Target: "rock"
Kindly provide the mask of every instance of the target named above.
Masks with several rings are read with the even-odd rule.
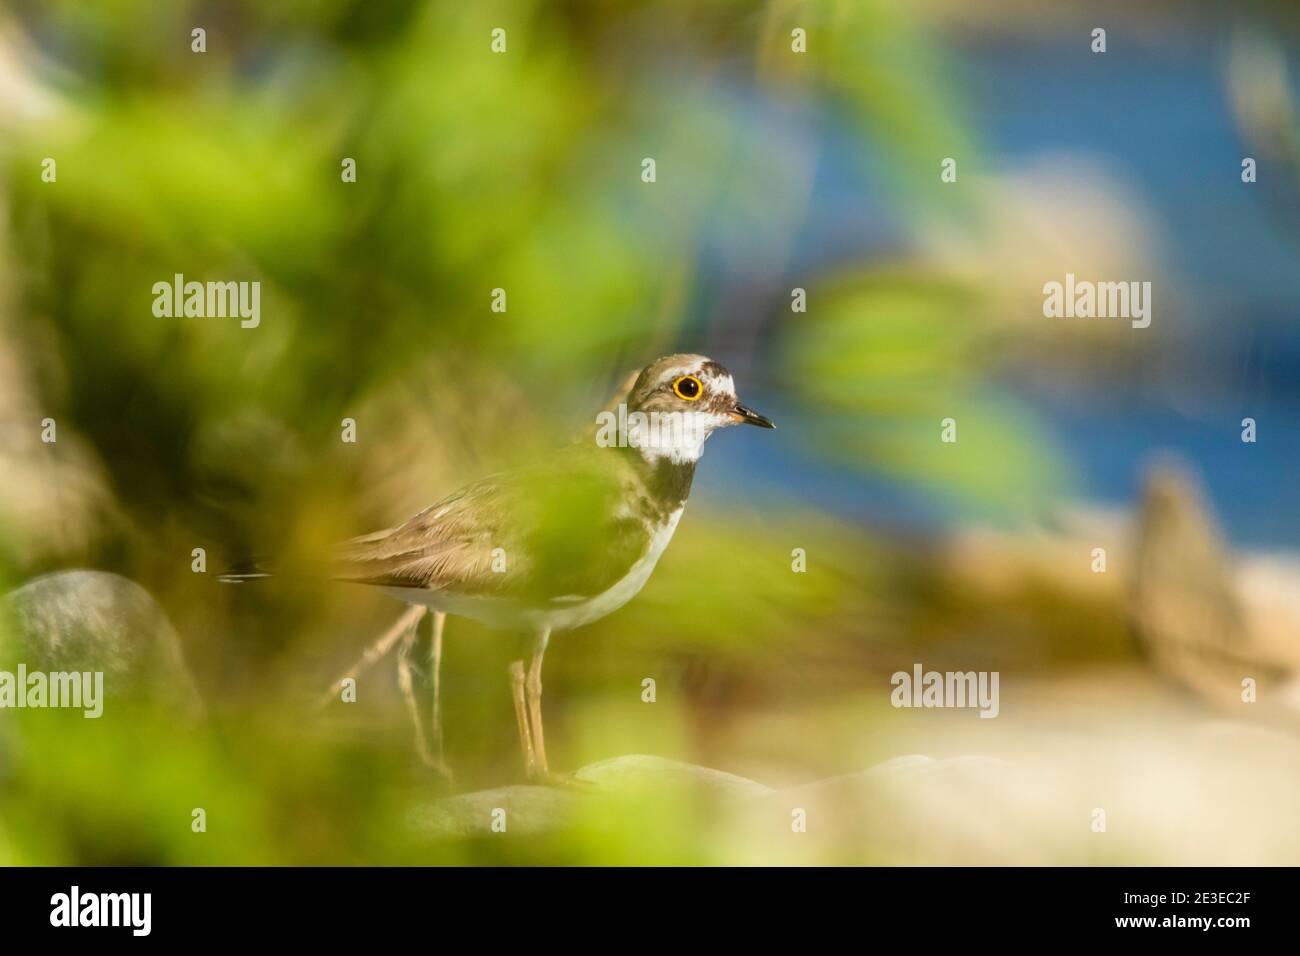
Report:
[[[515,834],[536,834],[564,828],[571,823],[575,812],[590,797],[582,792],[542,786],[518,785],[461,794],[441,799],[432,804],[415,808],[410,815],[409,822],[413,829],[425,836],[437,838],[482,836],[493,832],[494,813],[499,809],[505,809],[505,832]]]
[[[967,756],[938,760],[922,755],[907,755],[894,758],[859,772],[832,777],[781,791],[780,796],[783,800],[857,800],[865,804],[878,801],[885,791],[915,793],[919,788],[937,785],[941,787],[959,781],[964,782],[994,774],[1005,764],[990,758]]]
[[[977,755],[936,760],[919,754],[891,759],[860,772],[833,777],[781,791],[771,799],[787,816],[794,807],[804,809],[814,844],[821,843],[816,852],[826,854],[848,847],[870,847],[882,862],[940,863],[964,859],[980,859],[995,863],[1009,862],[1004,850],[1007,834],[1029,826],[1007,774],[1009,764]]]
[[[648,789],[658,787],[686,788],[713,796],[741,798],[760,796],[772,793],[771,789],[752,780],[722,771],[655,756],[637,754],[616,757],[588,765],[575,772],[575,778],[603,787],[616,787],[624,789]]]
[[[145,589],[121,575],[90,570],[73,570],[48,574],[31,581],[0,599],[0,661],[7,669],[22,662],[29,671],[103,671],[106,699],[141,699],[173,705],[185,712],[196,713],[201,707],[195,684],[184,664],[177,635],[165,612]]]
[[[1018,747],[1014,761],[971,755],[940,759],[917,755],[898,757],[864,770],[777,790],[717,770],[643,755],[618,757],[580,769],[574,776],[592,783],[588,789],[508,787],[426,802],[411,816],[418,833],[437,839],[560,835],[549,848],[559,860],[746,865],[1210,865],[1293,864],[1300,856],[1300,841],[1286,828],[1296,804],[1300,743],[1275,728],[1223,721],[1172,737],[1144,732],[1129,740],[1100,747]],[[506,809],[506,833],[492,834],[492,810]],[[1198,832],[1207,818],[1216,826]],[[1168,793],[1185,797],[1170,803]]]
[[[616,757],[585,766],[572,774],[577,783],[572,787],[511,786],[451,796],[413,809],[408,820],[417,832],[433,838],[476,836],[492,833],[493,810],[506,810],[507,833],[528,835],[556,831],[572,825],[579,810],[598,804],[614,805],[620,796],[665,790],[705,802],[733,804],[772,794],[772,790],[754,781],[718,770],[654,756],[636,754]]]
[[[1300,680],[1300,644],[1295,638],[1300,621],[1300,559],[1293,553],[1235,555],[1224,537],[1197,479],[1186,469],[1166,461],[1149,473],[1138,521],[1138,548],[1131,614],[1148,662],[1157,672],[1181,684],[1222,712],[1280,721],[1294,729],[1300,712],[1300,696],[1291,693],[1290,685]],[[1260,695],[1243,710],[1243,677],[1253,678]]]
[[[792,810],[803,809],[809,822],[809,838],[797,848],[827,854],[868,846],[877,847],[885,859],[949,858],[948,846],[1001,861],[997,839],[1023,821],[1023,801],[1009,798],[1005,762],[977,756],[937,760],[921,755],[901,756],[856,773],[837,776],[778,791],[752,780],[715,769],[638,753],[612,758],[583,767],[572,775],[581,785],[572,789],[515,785],[454,796],[416,807],[409,819],[417,833],[434,839],[490,835],[494,810],[505,809],[507,834],[534,835],[558,831],[594,819],[638,811],[622,797],[661,793],[669,800],[683,799],[718,822],[737,846],[749,846],[759,863],[767,854],[779,859],[795,848],[782,843],[781,833],[789,836]]]
[[[901,756],[856,773],[837,776],[778,791],[757,782],[719,770],[649,755],[625,755],[591,764],[573,773],[576,780],[590,785],[572,789],[530,786],[512,786],[452,796],[415,808],[409,821],[419,834],[436,839],[492,834],[493,811],[505,809],[506,833],[520,836],[551,833],[599,819],[609,820],[645,811],[636,798],[661,794],[667,804],[692,807],[714,821],[720,838],[753,855],[753,863],[808,852],[828,858],[873,846],[884,860],[973,858],[959,854],[978,853],[1002,861],[998,840],[1023,822],[1023,801],[1008,798],[1005,763],[980,756],[937,760],[921,755]],[[801,809],[808,820],[809,836],[790,844],[792,814]]]

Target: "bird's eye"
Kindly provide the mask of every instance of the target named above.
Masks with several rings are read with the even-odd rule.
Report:
[[[676,379],[673,384],[673,391],[680,398],[687,401],[695,401],[701,396],[703,389],[699,379],[691,375],[685,375]]]

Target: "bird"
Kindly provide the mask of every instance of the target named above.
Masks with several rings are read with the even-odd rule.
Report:
[[[682,516],[705,441],[717,429],[743,424],[772,429],[775,423],[738,401],[733,376],[719,363],[698,354],[674,354],[657,359],[639,372],[616,407],[605,406],[582,438],[531,465],[468,483],[397,526],[344,541],[336,550],[329,575],[334,579],[379,589],[410,606],[394,628],[370,649],[361,664],[369,664],[399,640],[399,680],[417,727],[417,744],[427,764],[450,775],[442,757],[438,673],[445,616],[470,618],[492,629],[522,635],[520,650],[507,667],[526,778],[542,783],[562,783],[565,777],[551,773],[546,754],[541,707],[543,659],[552,635],[587,625],[620,609],[643,588],[670,542]],[[433,644],[434,730],[438,754],[429,753],[411,691],[409,654],[421,616],[434,612]],[[224,575],[224,580],[240,581],[268,575],[261,569]]]

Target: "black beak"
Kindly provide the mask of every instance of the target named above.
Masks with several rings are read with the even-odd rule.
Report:
[[[738,424],[748,424],[769,429],[776,429],[775,425],[771,420],[737,402],[731,411],[734,421]]]

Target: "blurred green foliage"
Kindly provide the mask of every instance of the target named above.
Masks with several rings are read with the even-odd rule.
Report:
[[[395,523],[468,480],[543,452],[581,428],[625,371],[681,348],[739,361],[806,426],[793,439],[827,460],[996,508],[1025,509],[1062,479],[1049,441],[997,385],[997,342],[988,325],[991,292],[925,266],[839,261],[800,279],[817,302],[807,315],[791,313],[783,286],[738,328],[711,297],[709,261],[750,258],[770,281],[787,274],[818,158],[754,117],[773,105],[850,129],[915,216],[906,230],[944,217],[967,229],[982,215],[978,203],[934,201],[935,156],[978,157],[943,50],[903,6],[891,3],[658,3],[190,2],[15,0],[0,20],[8,65],[35,83],[48,107],[1,117],[0,350],[20,370],[5,427],[26,429],[46,414],[59,421],[61,448],[17,456],[7,466],[38,477],[74,441],[87,450],[78,482],[36,482],[85,533],[69,539],[21,523],[39,494],[5,512],[0,565],[9,581],[76,564],[114,569],[147,586],[172,616],[213,717],[191,733],[125,715],[99,724],[26,718],[10,740],[13,775],[0,782],[0,860],[8,862],[270,863],[496,861],[502,851],[485,842],[421,847],[390,824],[428,780],[415,763],[387,662],[367,678],[367,704],[353,724],[317,716],[306,704],[400,609],[385,597],[297,580],[262,588],[220,588],[212,575],[226,559],[270,550],[311,555],[350,535]],[[739,505],[733,513],[692,513],[646,593],[620,614],[558,642],[547,666],[554,761],[564,766],[636,747],[717,758],[701,725],[759,701],[778,707],[859,682],[897,632],[887,543],[797,505],[771,510]],[[503,673],[509,645],[453,620],[445,681],[452,762],[479,784],[514,774],[513,725]],[[262,325],[246,331],[234,320],[154,318],[151,287],[174,276],[262,282]],[[593,832],[589,843],[521,850],[523,860],[720,860],[666,823],[657,858]],[[630,692],[648,672],[665,673],[687,703],[660,706],[650,723]],[[958,458],[936,440],[941,419],[956,406],[971,454]],[[824,56],[789,55],[791,26],[803,25]],[[203,805],[213,821],[208,840],[189,833],[189,809]],[[829,772],[840,758],[828,740],[806,769]],[[818,573],[790,573],[793,545],[806,548]],[[190,573],[191,548],[207,548],[210,574]],[[490,30],[507,29],[509,55],[490,54]],[[343,417],[358,421],[358,445],[338,441]],[[639,181],[642,157],[658,160],[653,189]],[[207,53],[190,52],[192,27],[207,29]],[[38,175],[45,156],[57,158],[57,185]],[[494,288],[507,289],[507,313],[489,310]],[[356,183],[341,181],[343,158],[356,159]]]

